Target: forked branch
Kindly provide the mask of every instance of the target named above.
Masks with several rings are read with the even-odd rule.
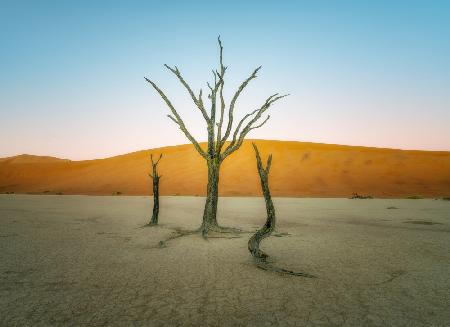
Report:
[[[207,113],[204,107],[203,102],[201,98],[202,94],[202,90],[201,89],[198,98],[196,96],[189,85],[188,84],[184,79],[181,74],[179,70],[175,65],[174,69],[166,64],[164,66],[174,74],[186,89],[191,97],[194,103],[198,108],[201,112],[206,122],[209,122],[209,118]]]
[[[274,94],[266,99],[265,103],[261,107],[246,115],[242,118],[233,134],[232,140],[228,146],[221,155],[221,160],[223,160],[228,156],[235,151],[240,148],[246,136],[251,130],[256,129],[261,127],[270,119],[270,115],[266,117],[264,121],[258,125],[254,125],[261,117],[270,107],[273,103],[289,95],[290,94],[282,95]],[[245,126],[241,131],[241,126],[242,126],[246,119],[253,116],[254,116]]]
[[[164,93],[154,82],[147,78],[145,78],[146,81],[152,85],[154,89],[158,92],[170,110],[172,112],[173,116],[169,115],[167,116],[171,119],[178,125],[181,130],[185,135],[191,142],[202,157],[207,158],[205,151],[201,148],[199,144],[196,140],[190,133],[187,129],[182,119],[170,101]]]
[[[153,154],[151,154],[151,158],[152,166],[155,167],[157,166],[163,155],[161,152],[160,156],[156,162],[156,164],[153,159]]]
[[[233,123],[234,116],[233,115],[236,102],[242,92],[246,87],[249,83],[249,82],[257,77],[257,74],[262,67],[263,66],[258,66],[246,80],[244,80],[235,93],[230,103],[230,106],[228,112],[228,122],[226,130],[224,135],[221,141],[222,146],[226,141],[230,135]]]

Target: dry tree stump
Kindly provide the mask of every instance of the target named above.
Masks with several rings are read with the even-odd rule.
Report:
[[[159,175],[157,170],[157,166],[163,155],[161,152],[159,159],[155,162],[153,159],[153,154],[151,154],[152,173],[149,173],[149,176],[152,178],[153,182],[153,202],[154,200],[153,208],[152,217],[148,225],[153,226],[158,224],[159,206],[159,181],[161,177],[161,175]]]

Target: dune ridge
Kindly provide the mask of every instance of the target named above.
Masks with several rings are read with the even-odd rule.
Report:
[[[263,157],[273,153],[273,164],[270,178],[271,190],[274,196],[293,197],[349,197],[353,192],[386,198],[399,198],[411,196],[438,197],[450,195],[450,151],[429,151],[389,149],[289,141],[253,140],[259,147]],[[206,164],[191,144],[185,144],[140,151],[103,159],[76,161],[55,158],[26,155],[0,159],[0,193],[10,192],[21,193],[51,193],[98,195],[110,195],[118,192],[125,195],[151,195],[151,180],[148,175],[150,168],[149,153],[165,153],[159,168],[162,176],[160,189],[161,195],[183,195],[204,196],[206,187]],[[254,154],[251,145],[252,140],[246,140],[240,149],[224,161],[220,178],[220,196],[261,196]]]

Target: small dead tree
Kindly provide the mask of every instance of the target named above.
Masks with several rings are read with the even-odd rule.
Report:
[[[149,176],[152,178],[153,182],[153,198],[154,202],[153,207],[152,217],[149,223],[149,225],[157,225],[158,223],[159,207],[159,181],[161,177],[161,175],[159,175],[157,170],[157,166],[163,155],[161,152],[159,159],[155,162],[154,162],[153,158],[153,154],[151,154],[152,173],[149,173]]]
[[[252,143],[255,152],[257,164],[257,168],[265,201],[267,214],[267,218],[264,226],[260,229],[249,239],[248,248],[251,254],[255,260],[258,268],[269,271],[277,272],[279,273],[304,277],[312,278],[316,277],[306,273],[292,271],[277,267],[267,262],[268,255],[261,250],[260,249],[260,242],[271,235],[275,228],[276,219],[275,210],[270,192],[268,179],[272,161],[272,154],[270,154],[267,160],[266,166],[264,167],[257,147],[255,143]]]
[[[275,227],[276,218],[275,214],[275,210],[271,196],[268,182],[268,178],[270,171],[272,160],[272,154],[270,154],[267,160],[266,167],[264,168],[258,149],[255,143],[252,143],[255,152],[257,164],[257,168],[265,201],[267,214],[267,219],[265,225],[254,234],[250,239],[248,243],[248,248],[253,257],[259,260],[264,260],[268,256],[259,248],[261,240],[271,235]]]
[[[273,103],[288,95],[274,94],[267,98],[261,106],[243,117],[232,132],[234,120],[234,109],[240,95],[250,82],[255,79],[261,67],[256,68],[247,79],[245,79],[234,94],[227,109],[223,93],[225,83],[224,78],[227,68],[223,63],[223,47],[219,36],[218,40],[219,48],[219,69],[212,71],[214,81],[212,85],[208,82],[210,106],[209,111],[202,100],[203,92],[201,88],[197,96],[184,78],[178,68],[164,65],[168,70],[174,74],[187,91],[195,105],[201,113],[206,123],[208,137],[206,150],[201,147],[197,141],[188,130],[184,122],[171,102],[163,91],[150,79],[145,78],[159,94],[166,104],[171,112],[168,116],[180,129],[194,146],[200,155],[206,160],[208,171],[208,179],[205,205],[202,224],[200,230],[205,237],[212,231],[222,232],[231,230],[219,226],[217,220],[217,210],[219,177],[221,164],[227,157],[240,148],[245,138],[250,131],[263,126],[271,116],[268,116],[261,122],[263,116]],[[229,136],[233,138],[228,143]],[[228,117],[225,125],[226,113]]]

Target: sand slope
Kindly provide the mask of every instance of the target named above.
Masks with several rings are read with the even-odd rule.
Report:
[[[270,179],[273,196],[337,197],[350,195],[354,192],[381,197],[405,197],[413,195],[428,197],[450,196],[450,152],[422,151],[412,151],[299,142],[255,140],[265,158],[271,152],[274,157]],[[49,193],[110,195],[115,192],[131,195],[151,194],[151,182],[148,176],[149,168],[149,154],[163,152],[165,156],[160,164],[162,195],[204,195],[206,186],[206,164],[190,144],[189,144],[136,152],[111,158],[85,161],[71,161],[48,157],[20,156],[0,159],[0,192],[33,193]],[[260,195],[260,188],[251,141],[246,141],[242,148],[224,161],[220,183],[220,193],[227,196]]]

